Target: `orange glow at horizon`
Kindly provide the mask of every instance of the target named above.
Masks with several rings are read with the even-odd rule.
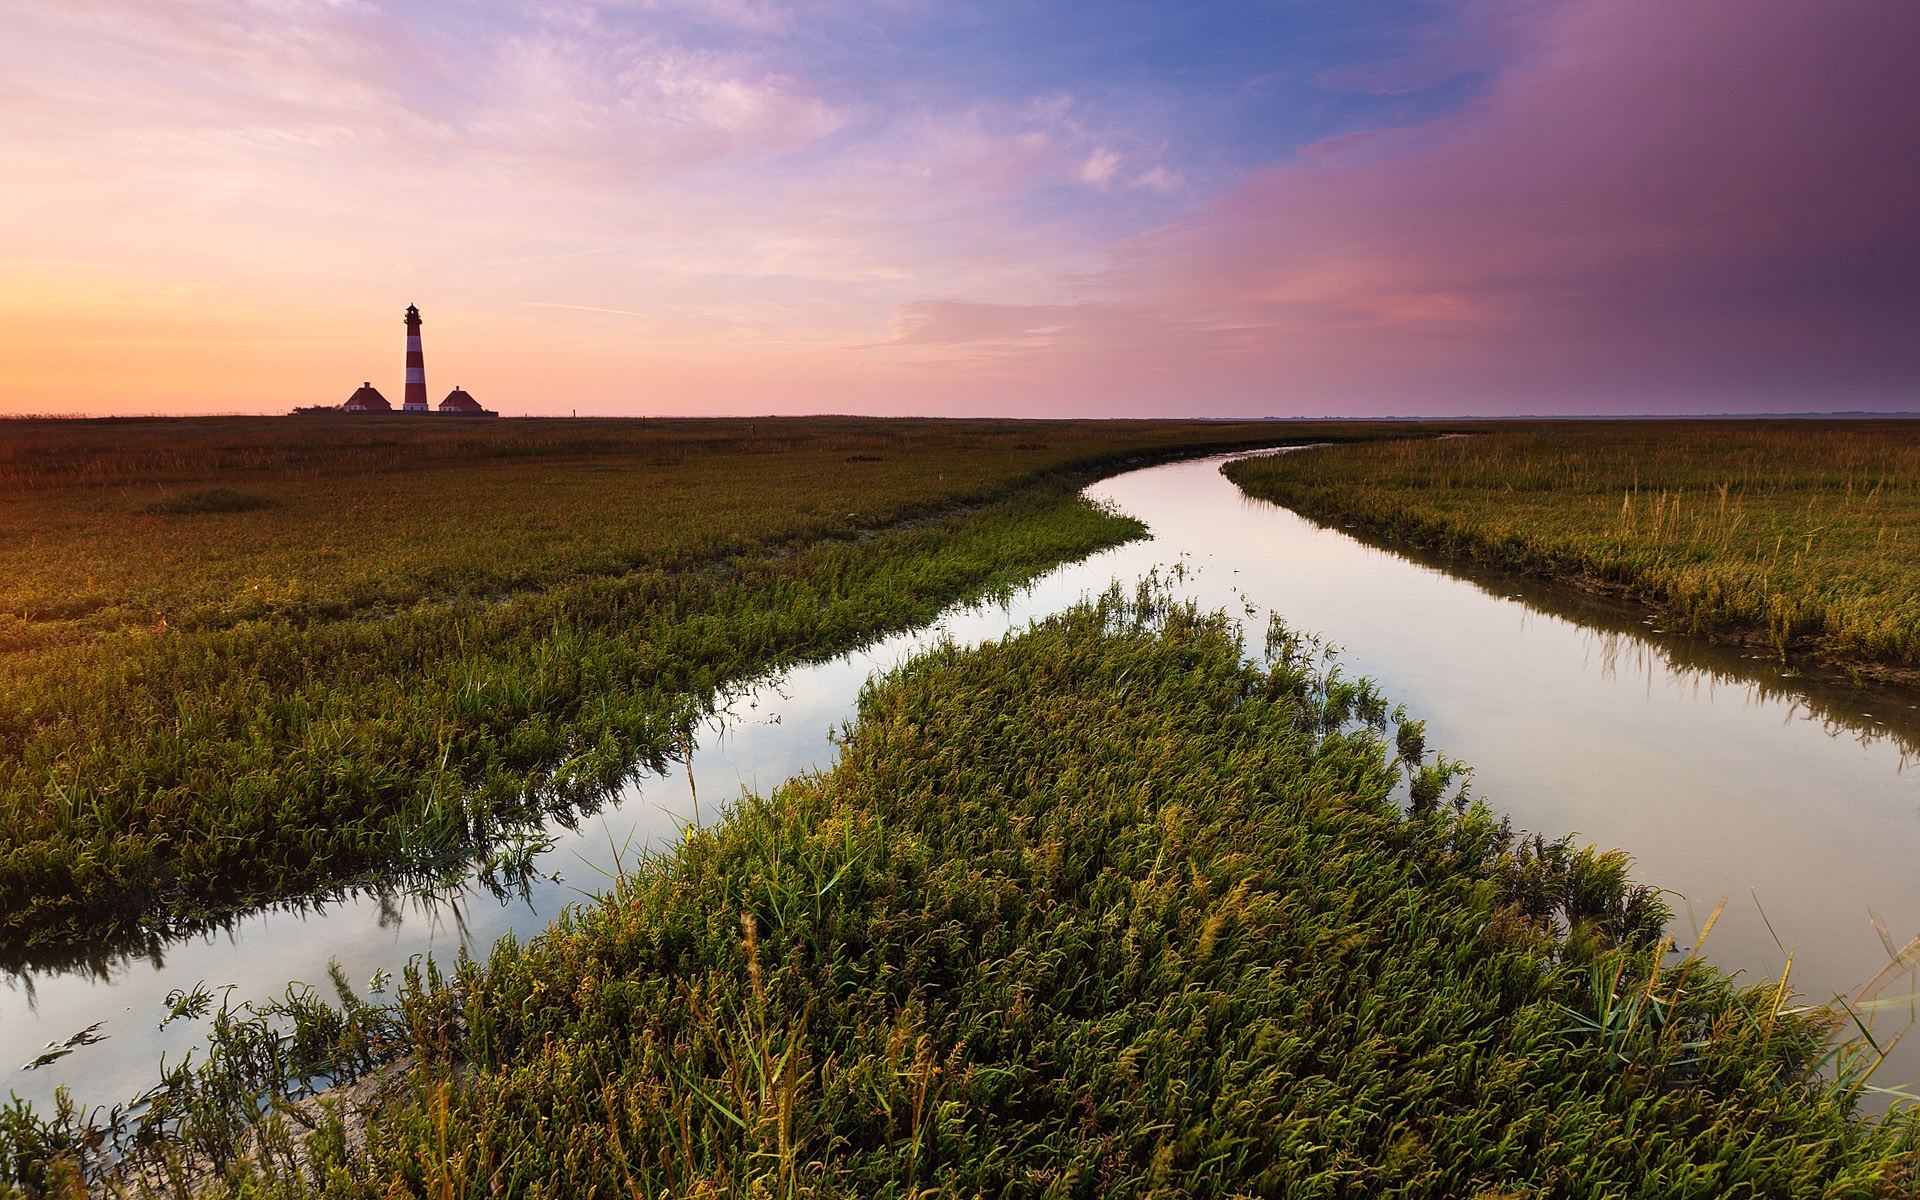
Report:
[[[421,305],[430,398],[460,385],[501,413],[899,413],[1072,416],[1919,409],[1920,99],[1901,48],[1920,42],[1920,8],[1893,0],[1704,0],[1681,11],[1653,0],[1439,7],[1386,0],[1399,31],[1349,61],[1312,58],[1350,32],[1340,11],[1138,14],[1163,28],[1110,28],[1100,7],[1069,0],[1049,12],[1071,32],[1048,57],[1013,53],[1041,36],[1019,17],[709,0],[531,10],[494,3],[285,0],[271,14],[237,0],[160,7],[124,0],[0,5],[0,413],[263,412],[342,402],[363,380],[400,395],[404,306]]]

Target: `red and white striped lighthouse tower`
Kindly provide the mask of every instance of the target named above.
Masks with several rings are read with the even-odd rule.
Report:
[[[420,333],[421,320],[416,306],[409,305],[406,311],[405,323],[408,328],[403,412],[430,413],[424,375],[424,364]]]

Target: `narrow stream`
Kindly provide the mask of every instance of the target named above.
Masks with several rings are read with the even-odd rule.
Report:
[[[996,637],[1157,566],[1184,566],[1178,587],[1203,605],[1242,617],[1256,649],[1270,612],[1339,646],[1349,675],[1369,675],[1427,725],[1427,745],[1475,767],[1473,789],[1521,828],[1626,848],[1638,858],[1638,878],[1674,892],[1674,935],[1685,948],[1722,896],[1729,903],[1707,946],[1708,958],[1751,981],[1778,977],[1791,954],[1793,985],[1812,1003],[1857,990],[1889,961],[1882,934],[1900,946],[1920,930],[1920,769],[1907,770],[1920,744],[1920,711],[1910,695],[1835,687],[1784,673],[1776,664],[1661,632],[1643,611],[1499,572],[1465,571],[1378,548],[1238,493],[1212,458],[1142,469],[1092,486],[1087,493],[1147,522],[1154,536],[1051,573],[1004,604],[953,609],[933,625],[744,691],[706,730],[691,763],[701,817],[710,822],[744,789],[765,791],[798,772],[831,766],[829,731],[852,717],[862,682],[945,636],[964,644]],[[58,1084],[87,1104],[119,1102],[154,1080],[162,1051],[176,1062],[198,1034],[156,1029],[170,990],[235,984],[235,999],[276,995],[290,979],[323,984],[330,957],[358,984],[424,953],[449,962],[463,945],[478,957],[504,933],[531,938],[565,905],[588,899],[622,860],[670,845],[697,813],[685,770],[646,778],[577,829],[559,828],[526,896],[504,903],[476,884],[449,896],[365,895],[315,909],[266,911],[153,954],[17,972],[0,989],[0,1085],[44,1107]],[[32,1072],[18,1066],[97,1021],[106,1039]],[[1903,1085],[1920,1076],[1920,1035],[1890,1060],[1874,1082]],[[1911,1016],[1904,1007],[1878,1013],[1878,1032],[1897,1033]],[[1883,998],[1912,994],[1911,974],[1883,989]]]

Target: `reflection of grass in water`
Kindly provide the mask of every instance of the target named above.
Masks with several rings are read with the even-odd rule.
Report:
[[[1914,1185],[1920,1130],[1909,1116],[1872,1124],[1853,1116],[1861,1079],[1817,1075],[1835,1016],[1788,1006],[1783,985],[1739,989],[1697,958],[1666,966],[1658,897],[1629,880],[1625,855],[1512,836],[1481,806],[1397,808],[1386,706],[1365,682],[1340,680],[1306,641],[1279,632],[1264,668],[1246,665],[1233,627],[1148,593],[1077,609],[998,645],[936,649],[868,688],[836,768],[754,800],[621,875],[598,904],[439,983],[417,969],[390,1007],[349,1000],[292,1019],[334,1034],[337,1057],[285,1055],[310,1074],[362,1071],[402,1051],[416,1064],[360,1147],[325,1123],[304,1165],[288,1132],[267,1134],[274,1153],[248,1170],[253,1195],[295,1195],[308,1168],[322,1194],[359,1195],[370,1184],[411,1194],[1032,1194],[1635,1195],[1896,1193]],[[204,1151],[233,1158],[237,1139],[211,1103]],[[82,1122],[31,1132],[85,1156]],[[217,1099],[238,1056],[216,1055],[203,1095]]]
[[[1749,637],[1779,653],[1815,650],[1840,662],[1920,668],[1920,423],[1907,421],[1574,422],[1497,426],[1471,438],[1388,442],[1236,463],[1227,472],[1243,489],[1321,519],[1342,521],[1439,550],[1549,573],[1586,577],[1669,607],[1683,630]]]
[[[1591,629],[1604,671],[1616,672],[1624,663],[1649,674],[1660,669],[1746,689],[1759,699],[1783,703],[1800,710],[1832,735],[1849,734],[1865,744],[1884,737],[1898,747],[1903,760],[1920,759],[1920,714],[1912,687],[1864,678],[1846,663],[1785,665],[1770,650],[1675,633],[1669,620],[1648,617],[1648,607],[1632,598],[1586,591],[1497,562],[1446,554],[1385,534],[1347,525],[1341,531],[1359,541],[1464,580],[1494,598],[1519,602],[1535,611],[1568,620]]]
[[[1595,635],[1605,668],[1611,675],[1628,663],[1636,674],[1670,673],[1683,681],[1697,678],[1744,691],[1758,700],[1782,704],[1794,715],[1816,723],[1830,736],[1848,735],[1864,746],[1885,738],[1898,749],[1902,764],[1920,757],[1920,721],[1913,713],[1910,691],[1894,688],[1849,686],[1839,680],[1808,674],[1787,674],[1772,662],[1731,663],[1719,655],[1700,653],[1699,644],[1676,639],[1647,640],[1642,634],[1599,630]]]

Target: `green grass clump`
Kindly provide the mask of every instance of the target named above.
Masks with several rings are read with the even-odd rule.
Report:
[[[1845,665],[1912,681],[1920,664],[1920,421],[1742,421],[1574,422],[1485,426],[1469,437],[1350,446],[1232,464],[1227,473],[1242,489],[1313,517],[1455,554],[1559,576],[1663,605],[1693,632],[1752,642],[1778,653],[1805,652]]]
[[[230,513],[251,512],[274,507],[275,501],[255,493],[226,488],[214,488],[195,491],[153,502],[141,510],[146,515],[185,515],[205,513]]]
[[[328,1125],[306,1142],[309,1160],[223,1157],[232,1193],[246,1196],[924,1195],[1147,1196],[1860,1196],[1910,1194],[1920,1167],[1920,1131],[1910,1116],[1869,1123],[1852,1114],[1858,1088],[1813,1077],[1832,1019],[1787,1007],[1780,987],[1739,990],[1697,960],[1663,967],[1659,903],[1627,879],[1625,856],[1512,838],[1484,807],[1433,803],[1403,814],[1389,793],[1412,764],[1390,757],[1385,706],[1366,684],[1341,680],[1306,643],[1276,629],[1266,667],[1246,664],[1233,626],[1145,593],[1079,608],[998,645],[933,651],[868,688],[836,769],[752,798],[522,948],[507,941],[440,984],[414,977],[391,1016],[390,1047],[414,1054],[411,1078],[358,1147]],[[40,1148],[63,1137],[90,1154],[73,1121],[57,1130],[16,1121]]]
[[[16,962],[140,946],[269,900],[312,894],[381,872],[453,870],[544,815],[589,809],[636,764],[659,764],[721,688],[927,620],[951,602],[1026,578],[1141,532],[1077,498],[1078,482],[1137,461],[1277,437],[1272,426],[1179,422],[876,421],[834,418],[739,421],[503,421],[474,424],[369,420],[8,421],[0,448],[0,940]]]
[[[551,589],[508,605],[464,604],[397,614],[389,620],[298,625],[270,620],[154,638],[134,655],[111,641],[71,648],[13,676],[2,694],[0,793],[16,799],[0,811],[0,935],[25,943],[130,939],[186,927],[261,900],[301,893],[353,875],[460,859],[521,823],[591,806],[638,762],[659,767],[723,686],[781,665],[854,647],[878,630],[925,622],[953,599],[1022,578],[1137,533],[1139,527],[1056,490],[1001,502],[969,516],[879,535],[862,545],[824,544],[790,556],[721,562],[714,571],[643,571]]]

